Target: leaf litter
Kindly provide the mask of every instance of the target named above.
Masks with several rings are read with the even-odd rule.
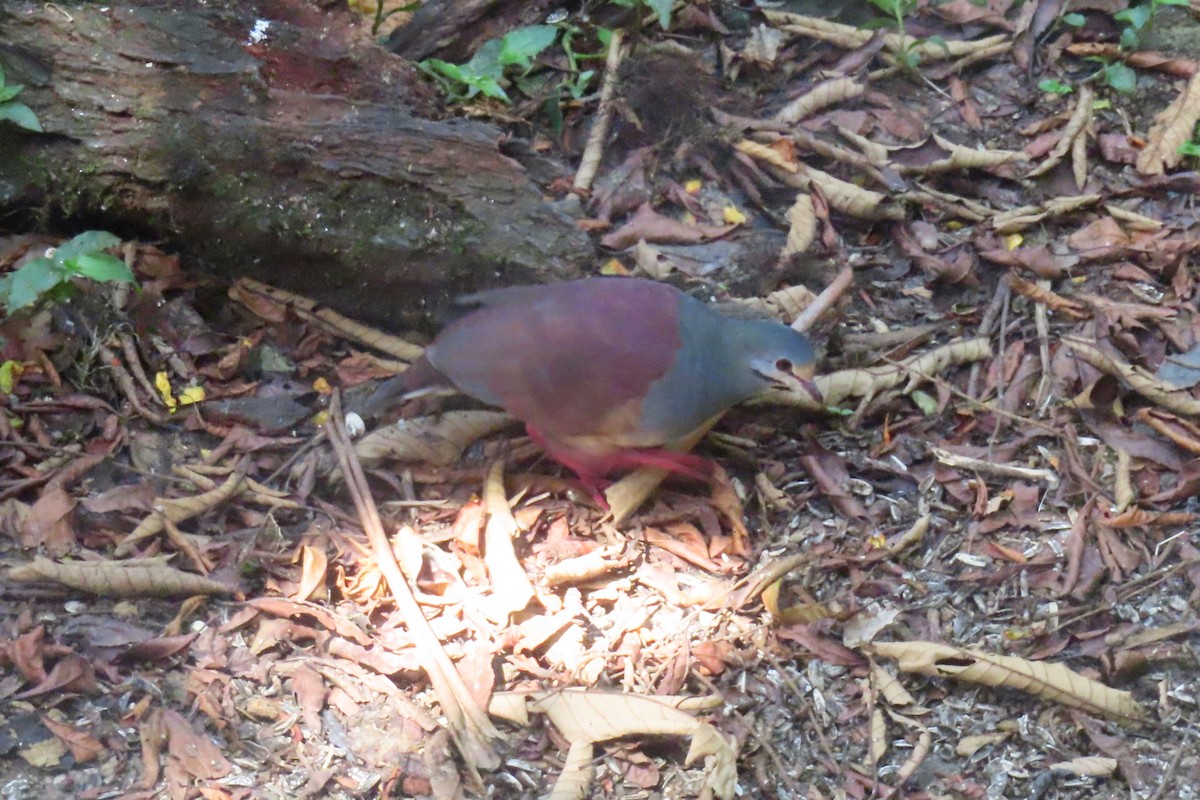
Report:
[[[391,425],[356,443],[367,487],[382,500],[398,573],[382,566],[320,431],[331,391],[391,375],[421,353],[414,341],[368,328],[285,291],[243,279],[230,292],[240,326],[230,338],[202,278],[154,246],[126,244],[144,291],[113,306],[144,336],[107,338],[106,298],[80,304],[93,348],[72,340],[47,311],[0,327],[4,342],[0,525],[6,602],[0,615],[0,711],[5,773],[48,788],[59,774],[88,791],[140,796],[359,796],[638,797],[651,790],[674,796],[857,797],[917,794],[989,797],[1177,796],[1196,781],[1200,560],[1194,497],[1200,490],[1196,381],[1195,187],[1178,154],[1197,122],[1195,65],[1181,53],[1121,50],[1088,37],[1107,12],[1086,8],[1078,31],[1055,21],[1052,4],[954,3],[917,9],[904,36],[774,10],[687,46],[727,65],[724,109],[688,108],[709,130],[669,153],[634,103],[614,108],[614,135],[593,170],[636,174],[636,193],[598,190],[580,225],[606,235],[618,272],[643,272],[794,320],[844,265],[854,276],[810,327],[824,354],[816,398],[775,394],[731,413],[702,445],[729,473],[715,488],[632,475],[614,520],[506,429],[503,414],[417,400]],[[1063,96],[1035,90],[1044,77],[1064,82],[1093,56],[1127,62],[1145,90],[1125,97],[1091,76]],[[223,399],[289,396],[303,413],[260,406],[213,414]],[[773,249],[757,268],[737,264],[739,243],[765,231]],[[35,245],[29,236],[0,239],[0,266],[11,267]],[[563,119],[569,129],[589,121],[586,103]],[[825,70],[788,68],[801,53]]]

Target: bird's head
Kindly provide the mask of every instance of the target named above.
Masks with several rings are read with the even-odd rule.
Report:
[[[806,336],[791,328],[774,321],[755,322],[749,332],[750,346],[749,367],[765,390],[770,388],[794,391],[799,390],[811,396],[819,402],[821,398],[820,392],[812,381],[815,371],[815,355],[812,345]]]

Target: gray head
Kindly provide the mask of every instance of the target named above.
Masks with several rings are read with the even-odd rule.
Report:
[[[815,372],[815,355],[811,344],[806,336],[791,328],[773,320],[741,320],[729,320],[727,328],[732,339],[730,349],[749,370],[759,391],[772,386],[783,388],[796,388],[809,382]]]

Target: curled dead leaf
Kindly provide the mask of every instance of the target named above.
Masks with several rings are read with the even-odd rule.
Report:
[[[1128,692],[1113,689],[1061,665],[959,648],[933,642],[908,641],[904,642],[878,642],[873,645],[874,652],[885,657],[896,659],[901,670],[936,677],[949,678],[994,687],[1010,688],[1070,707],[1126,721],[1142,721],[1147,714]]]
[[[729,800],[734,797],[737,777],[734,751],[714,727],[687,714],[688,710],[710,707],[721,698],[648,697],[622,693],[567,689],[561,691],[538,693],[501,692],[493,694],[488,707],[489,713],[522,725],[527,724],[530,712],[546,714],[559,733],[572,744],[559,779],[549,797],[555,800],[576,800],[588,796],[593,766],[593,744],[624,736],[639,735],[661,735],[691,736],[692,742],[684,762],[690,764],[703,757],[711,757],[707,775],[707,788],[720,799]]]
[[[1148,135],[1146,147],[1139,153],[1136,166],[1140,173],[1148,175],[1159,175],[1179,163],[1182,157],[1178,149],[1190,139],[1200,116],[1200,73],[1193,76],[1184,90],[1169,106],[1157,115]]]

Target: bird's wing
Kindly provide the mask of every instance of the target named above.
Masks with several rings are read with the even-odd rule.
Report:
[[[428,353],[429,360],[465,393],[502,407],[521,420],[534,425],[548,437],[636,435],[641,417],[641,404],[652,384],[670,370],[681,345],[678,323],[679,291],[663,284],[623,279],[595,279],[536,287],[526,287],[484,293],[473,298],[482,305],[445,329]]]

